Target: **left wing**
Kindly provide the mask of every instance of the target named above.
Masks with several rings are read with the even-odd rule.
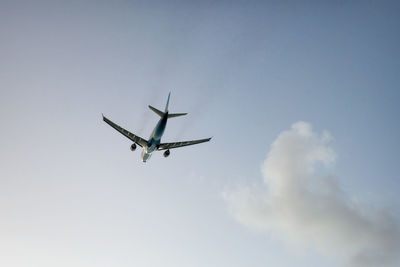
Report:
[[[107,118],[103,115],[103,120],[108,124],[126,137],[128,138],[139,145],[139,146],[144,147],[142,146],[147,146],[148,144],[147,140],[144,139],[126,130],[113,122]]]
[[[171,143],[161,143],[157,148],[157,150],[163,150],[175,148],[192,145],[201,143],[210,141],[212,139],[210,138],[205,138],[207,139],[202,139],[190,141],[177,142]]]

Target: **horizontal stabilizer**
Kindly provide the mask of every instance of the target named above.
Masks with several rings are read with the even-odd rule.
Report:
[[[187,113],[171,113],[173,114],[168,114],[168,118],[172,118],[182,116],[187,115]]]
[[[164,114],[165,113],[155,108],[150,105],[148,107],[154,112],[161,117],[163,117]]]

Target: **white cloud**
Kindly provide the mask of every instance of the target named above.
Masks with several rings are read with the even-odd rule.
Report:
[[[335,162],[335,153],[329,145],[332,139],[328,131],[320,134],[314,132],[310,124],[303,122],[296,122],[289,131],[282,132],[274,142],[262,167],[262,172],[266,188],[244,187],[232,192],[225,192],[224,196],[233,214],[237,220],[248,227],[269,232],[278,231],[284,239],[290,242],[309,246],[328,254],[342,257],[348,266],[366,267],[379,266],[399,266],[400,242],[400,232],[398,222],[384,209],[374,209],[368,206],[353,201],[341,188],[336,178],[327,174],[328,167]]]

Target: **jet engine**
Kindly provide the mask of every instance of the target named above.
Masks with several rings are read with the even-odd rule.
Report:
[[[166,150],[163,154],[165,158],[169,156],[170,154],[170,150],[168,150],[170,149]]]
[[[130,148],[131,151],[135,151],[137,147],[135,143],[133,143]]]

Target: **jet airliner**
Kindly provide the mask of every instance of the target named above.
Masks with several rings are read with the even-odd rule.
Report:
[[[211,140],[211,138],[200,139],[198,140],[187,141],[168,143],[161,143],[161,138],[165,130],[167,123],[167,119],[182,116],[188,113],[169,113],[168,108],[170,96],[171,93],[169,93],[167,101],[164,112],[159,110],[155,108],[150,105],[148,107],[155,113],[160,116],[160,120],[155,127],[148,141],[128,131],[121,127],[102,115],[104,121],[123,135],[133,141],[133,143],[130,148],[132,152],[137,148],[136,144],[143,148],[141,155],[143,162],[149,160],[153,152],[157,150],[165,150],[163,154],[167,158],[170,154],[170,149],[175,148],[207,142]]]

